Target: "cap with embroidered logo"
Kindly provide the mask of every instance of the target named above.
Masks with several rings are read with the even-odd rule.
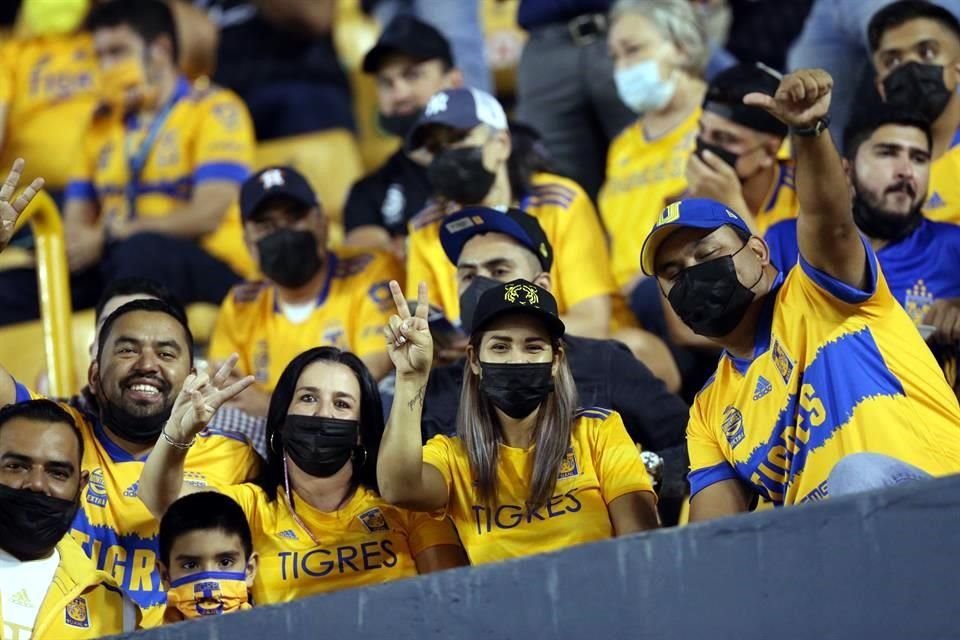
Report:
[[[550,292],[529,281],[519,279],[490,287],[480,297],[471,315],[470,322],[471,332],[481,331],[495,319],[506,314],[519,313],[534,316],[544,323],[553,338],[562,338],[565,332],[565,327],[559,316],[556,301]]]
[[[249,178],[242,185],[239,199],[242,220],[247,221],[256,216],[264,202],[270,199],[281,197],[293,200],[307,208],[318,206],[319,202],[314,191],[304,176],[292,167],[286,166],[266,167]]]
[[[469,130],[481,124],[485,124],[496,130],[508,130],[508,124],[505,111],[495,97],[483,91],[472,88],[455,88],[438,92],[431,97],[419,118],[409,133],[406,143],[406,150],[411,151],[421,148],[426,129],[432,125],[443,125],[459,130]]]
[[[494,232],[509,236],[535,254],[543,270],[550,271],[553,261],[553,254],[551,245],[537,219],[519,209],[512,208],[502,211],[487,207],[466,207],[446,217],[443,221],[440,231],[440,241],[446,255],[451,262],[456,265],[467,242],[478,235]]]
[[[641,249],[641,268],[644,274],[651,276],[655,275],[655,260],[657,251],[665,239],[677,229],[686,227],[706,229],[715,229],[725,225],[730,225],[751,233],[747,224],[737,213],[721,203],[708,199],[686,199],[669,204],[662,212],[654,226],[648,234]]]

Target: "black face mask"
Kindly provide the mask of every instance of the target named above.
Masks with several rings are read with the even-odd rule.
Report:
[[[501,364],[480,362],[481,376],[479,386],[481,392],[485,394],[496,407],[514,419],[521,419],[528,416],[539,407],[548,394],[554,391],[554,380],[552,374],[552,362],[520,364]]]
[[[155,415],[138,416],[109,401],[101,402],[101,423],[110,429],[123,439],[138,444],[151,444],[156,442],[160,435],[161,431],[171,414],[172,407],[166,409]]]
[[[736,328],[755,296],[752,288],[762,279],[762,270],[755,283],[749,288],[740,283],[736,271],[734,258],[746,245],[735,253],[699,264],[683,270],[667,297],[672,307],[682,321],[696,333],[706,337],[717,338],[728,334]]]
[[[284,449],[296,465],[312,476],[317,477],[330,477],[340,470],[358,449],[359,422],[355,420],[345,420],[313,416],[289,415],[285,420],[282,435]]]
[[[436,193],[447,199],[463,205],[480,204],[493,185],[496,175],[485,168],[482,159],[482,146],[447,149],[437,154],[427,168],[427,176]]]
[[[280,229],[258,241],[257,246],[260,258],[260,267],[264,275],[281,287],[296,288],[305,285],[321,269],[323,262],[317,250],[317,239],[311,231]]]
[[[868,237],[894,242],[898,241],[908,236],[919,226],[923,219],[922,202],[905,214],[893,213],[870,205],[858,195],[853,197],[853,217],[858,228]]]
[[[945,85],[943,78],[944,66],[909,62],[895,69],[883,82],[886,103],[900,110],[918,113],[932,123],[940,116],[946,107],[952,94]]]
[[[503,283],[483,276],[476,275],[469,285],[460,296],[460,315],[461,325],[466,333],[472,333],[473,329],[472,320],[478,303],[481,296],[490,289]]]
[[[402,115],[387,115],[380,112],[377,113],[379,127],[384,131],[394,136],[405,137],[420,117],[421,111],[419,110],[410,114]]]
[[[739,158],[739,154],[734,153],[721,146],[704,141],[701,137],[696,138],[696,146],[695,153],[703,160],[703,151],[707,150],[717,156],[731,167],[735,169],[736,163]]]
[[[0,484],[0,512],[3,516],[0,520],[0,548],[22,561],[34,560],[47,556],[69,530],[78,508],[78,500],[66,500],[27,490],[11,488]]]

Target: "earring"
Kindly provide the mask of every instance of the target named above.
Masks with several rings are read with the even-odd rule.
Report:
[[[368,455],[367,449],[362,446],[357,446],[354,451],[354,464],[357,469],[362,469],[365,465],[367,461]],[[355,461],[359,453],[362,453],[362,461],[358,463]]]
[[[279,432],[275,431],[270,435],[269,442],[269,447],[272,452],[279,455],[280,451],[277,446],[276,442],[276,438]]]

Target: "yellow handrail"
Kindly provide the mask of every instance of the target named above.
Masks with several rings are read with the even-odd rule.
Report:
[[[36,244],[38,286],[46,365],[51,397],[67,397],[76,392],[73,361],[73,339],[71,327],[72,306],[63,227],[59,210],[52,197],[46,191],[40,191],[19,219],[17,229],[29,222],[33,228]]]

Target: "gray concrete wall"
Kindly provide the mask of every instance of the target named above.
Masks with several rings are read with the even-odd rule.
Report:
[[[428,640],[446,638],[500,640],[592,640],[653,638],[800,640],[897,638],[907,640],[960,639],[960,477],[917,483],[883,492],[597,543],[560,552],[490,566],[452,571],[362,590],[347,591],[216,619],[171,626],[136,635],[143,640],[255,640],[298,639]]]

